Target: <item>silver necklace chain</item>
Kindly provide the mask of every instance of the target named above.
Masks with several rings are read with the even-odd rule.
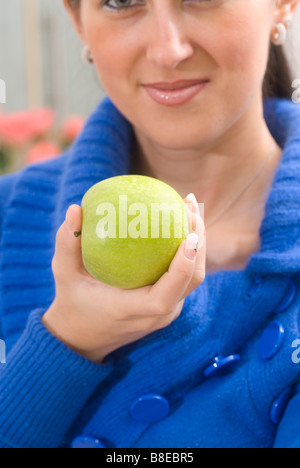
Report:
[[[206,230],[209,226],[210,226],[226,212],[243,194],[259,175],[262,171],[267,161],[270,157],[274,151],[276,147],[276,143],[275,143],[270,151],[265,158],[263,162],[255,174],[245,187],[243,187],[242,191],[230,201],[228,205],[223,209],[207,223],[205,223]]]

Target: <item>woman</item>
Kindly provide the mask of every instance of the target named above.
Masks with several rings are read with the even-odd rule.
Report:
[[[1,335],[7,343],[7,364],[1,366],[0,437],[2,447],[174,447],[300,447],[298,418],[300,404],[296,389],[300,370],[293,357],[293,347],[300,337],[299,323],[300,215],[299,137],[300,109],[291,100],[291,82],[280,46],[300,0],[197,0],[193,1],[155,0],[64,0],[65,7],[84,45],[83,58],[94,65],[108,95],[91,116],[74,146],[59,158],[43,164],[37,164],[1,179]],[[181,244],[168,272],[154,286],[126,291],[96,282],[84,269],[81,257],[81,200],[86,191],[99,180],[130,173],[152,176],[170,184],[184,197],[188,192],[206,205],[206,229],[199,222],[193,247]],[[184,200],[194,200],[190,218],[193,227],[201,216],[192,195]]]

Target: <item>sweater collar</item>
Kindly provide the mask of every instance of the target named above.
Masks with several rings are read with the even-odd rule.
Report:
[[[265,207],[265,215],[260,228],[260,237],[261,243],[259,251],[250,257],[245,269],[260,274],[266,274],[279,273],[292,274],[298,271],[300,260],[299,237],[300,239],[300,201],[299,197],[300,183],[300,162],[299,158],[300,136],[300,107],[286,99],[264,99],[264,116],[269,129],[273,137],[284,151],[276,172],[273,182]],[[104,179],[129,173],[134,139],[132,126],[113,104],[107,96],[88,120],[82,133],[76,142],[70,154],[61,187],[63,194],[58,214],[58,227],[63,221],[68,206],[73,203],[81,204],[82,197],[91,186]]]
[[[300,107],[289,100],[283,99],[266,99],[264,103],[264,116],[269,129],[273,137],[281,147],[283,151],[265,207],[265,215],[261,224],[260,231],[261,247],[259,251],[250,257],[245,270],[265,274],[279,273],[286,274],[294,274],[299,271],[300,259],[299,241],[300,237],[300,161],[299,157],[300,139]]]

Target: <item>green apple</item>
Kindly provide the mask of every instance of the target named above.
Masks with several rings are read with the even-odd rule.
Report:
[[[81,241],[83,263],[88,272],[96,279],[107,284],[126,289],[132,289],[154,284],[168,269],[180,245],[189,233],[189,224],[186,205],[180,195],[169,185],[157,179],[139,175],[124,175],[103,180],[92,187],[87,191],[82,200],[82,237]]]

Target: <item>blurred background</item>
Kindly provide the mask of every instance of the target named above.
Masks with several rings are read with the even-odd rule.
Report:
[[[6,81],[7,87],[7,102],[4,109],[9,112],[36,106],[48,106],[55,109],[60,119],[74,113],[78,113],[87,116],[104,94],[93,66],[85,66],[81,61],[80,56],[82,45],[74,30],[61,0],[0,0],[0,29],[1,33],[0,50],[0,77]]]
[[[57,155],[69,145],[80,131],[85,120],[105,95],[93,66],[82,64],[80,56],[82,45],[74,30],[61,0],[0,0],[0,29],[1,33],[0,50],[0,101],[5,88],[6,102],[0,105],[0,174],[17,170],[21,167]],[[298,10],[294,23],[289,32],[289,38],[285,48],[291,67],[294,79],[300,78],[300,10]]]

